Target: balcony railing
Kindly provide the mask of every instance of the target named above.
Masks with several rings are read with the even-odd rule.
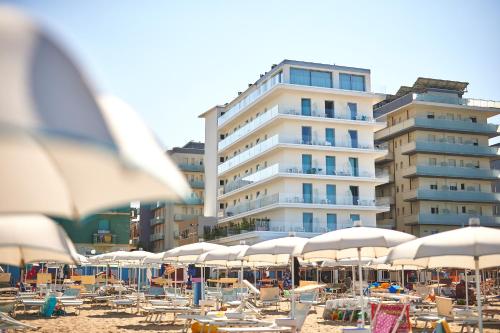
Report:
[[[416,176],[425,176],[436,177],[451,178],[474,179],[487,179],[489,180],[500,179],[500,171],[498,170],[477,168],[473,166],[465,167],[458,167],[450,165],[446,162],[436,166],[425,165],[411,166],[403,170],[403,177],[408,178]]]
[[[204,181],[202,180],[189,180],[189,186],[190,184],[191,188],[202,189],[204,188]]]
[[[204,170],[204,165],[196,164],[185,163],[182,163],[178,164],[178,166],[181,170],[191,172],[203,172]]]
[[[200,215],[190,214],[175,214],[174,217],[174,221],[187,221],[195,219]]]
[[[470,187],[466,190],[453,190],[447,189],[444,185],[440,190],[422,189],[414,190],[409,192],[403,193],[403,198],[407,201],[423,200],[438,201],[470,202],[489,203],[496,203],[500,201],[500,193],[482,192],[477,191],[474,187]]]
[[[292,175],[296,174],[305,175],[331,176],[333,178],[352,177],[359,178],[361,181],[363,178],[372,180],[376,178],[378,181],[383,182],[388,180],[388,173],[380,171],[374,173],[362,170],[358,170],[357,174],[354,170],[346,169],[340,169],[332,170],[327,173],[326,168],[315,166],[304,170],[301,166],[295,165],[283,165],[278,163],[250,174],[230,182],[223,187],[223,194],[225,194],[251,184],[256,183],[280,174],[287,175]]]
[[[275,204],[288,204],[311,205],[324,205],[328,207],[337,206],[341,207],[349,206],[349,209],[362,208],[367,207],[377,209],[388,209],[388,206],[379,205],[378,201],[372,198],[359,198],[344,196],[323,196],[319,195],[303,196],[303,194],[283,193],[278,193],[270,195],[264,196],[258,199],[238,204],[226,209],[221,217],[228,217],[258,209]]]
[[[411,142],[401,147],[401,154],[408,155],[417,152],[436,153],[449,155],[470,156],[479,156],[492,157],[500,155],[499,149],[494,147],[480,146],[472,144],[467,144],[451,143],[444,141],[423,141],[419,141]]]
[[[164,238],[164,234],[162,233],[155,233],[150,235],[150,241],[152,241],[163,240]]]
[[[313,110],[310,115],[303,115],[301,112],[294,109],[286,108],[277,105],[263,113],[247,124],[246,124],[219,142],[218,145],[219,152],[245,136],[275,119],[280,115],[287,115],[319,118],[334,119],[358,121],[368,123],[375,123],[372,117],[364,115],[350,116],[352,115],[337,113],[334,112],[331,117],[322,111]]]
[[[479,218],[481,226],[493,226],[500,227],[500,216],[483,216],[476,214],[456,214],[450,213],[430,214],[422,213],[420,214],[414,215],[406,217],[404,220],[406,224],[413,224],[436,225],[444,225],[463,226],[467,226],[469,223],[469,218],[474,217]]]
[[[372,151],[385,151],[374,147],[373,143],[358,143],[347,138],[342,138],[333,142],[314,138],[308,138],[304,139],[299,136],[288,136],[277,134],[270,138],[248,149],[218,165],[218,171],[219,175],[234,167],[238,166],[259,155],[271,150],[281,144],[303,145],[311,147],[311,146],[337,148],[358,149],[361,151],[365,150]]]
[[[375,140],[386,140],[397,135],[400,135],[412,129],[429,129],[449,131],[463,132],[480,133],[486,135],[493,136],[498,135],[498,125],[483,123],[472,122],[470,119],[462,120],[457,120],[442,118],[433,118],[435,119],[420,117],[404,120],[403,122],[385,128],[375,133]]]
[[[205,202],[204,201],[202,198],[194,197],[189,197],[191,198],[187,198],[182,201],[182,204],[189,205],[201,205]]]
[[[165,222],[165,217],[163,216],[160,216],[152,218],[150,220],[150,226],[155,226],[153,225],[161,224]]]

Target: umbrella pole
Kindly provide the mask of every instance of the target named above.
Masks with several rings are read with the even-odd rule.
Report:
[[[352,290],[352,295],[354,299],[355,297],[355,267],[353,266],[351,266],[352,272],[352,279],[351,286],[350,286]]]
[[[243,291],[243,278],[244,272],[243,261],[241,261],[240,281],[240,289],[241,305],[243,306],[243,300],[244,302]],[[242,311],[243,309],[243,307],[242,306]]]
[[[401,274],[402,281],[401,279],[402,283],[402,287],[404,291],[405,288],[405,282],[404,269],[404,265],[402,265],[402,276]]]
[[[294,319],[295,317],[295,291],[294,264],[294,258],[295,257],[291,256],[291,273],[292,271],[291,278],[292,282],[291,301],[291,318]]]
[[[466,307],[467,311],[469,307],[468,301],[469,303],[468,298],[468,283],[467,270],[465,270],[465,287],[466,303]]]
[[[174,264],[174,293],[176,299],[177,297],[177,268]]]
[[[361,326],[364,327],[364,301],[362,281],[362,276],[361,257],[361,248],[358,248],[358,266],[359,282],[361,310]]]
[[[478,257],[474,257],[475,266],[475,270],[476,278],[475,276],[476,282],[476,291],[477,303],[478,319],[478,323],[479,333],[483,333],[483,329],[482,308],[481,302],[480,281],[479,259]]]

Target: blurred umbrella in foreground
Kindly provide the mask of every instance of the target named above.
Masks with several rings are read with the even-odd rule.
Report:
[[[137,200],[151,200],[181,199],[189,194],[189,188],[183,177],[158,144],[153,135],[136,113],[122,102],[112,98],[102,98],[102,109],[98,104],[91,89],[77,67],[61,48],[31,20],[12,8],[0,6],[0,87],[0,152],[2,159],[0,166],[0,213],[39,213],[76,219],[93,212]]]
[[[28,263],[45,262],[51,262],[67,264],[77,264],[79,259],[73,244],[61,226],[49,218],[42,215],[32,214],[29,215],[19,214],[13,215],[4,215],[0,216],[0,253],[0,263],[17,266],[21,267]]]

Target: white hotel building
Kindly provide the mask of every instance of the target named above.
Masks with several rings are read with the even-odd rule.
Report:
[[[285,60],[263,75],[230,103],[212,108],[200,116],[205,118],[205,171],[206,175],[205,216],[217,216],[218,229],[205,233],[206,240],[218,238],[220,243],[235,244],[244,239],[248,244],[264,239],[281,236],[292,231],[302,236],[311,236],[352,225],[353,221],[361,220],[364,226],[376,226],[376,214],[389,210],[388,202],[375,198],[375,186],[388,181],[388,176],[378,173],[375,168],[375,159],[383,156],[388,152],[374,146],[374,132],[385,126],[373,120],[372,106],[384,97],[370,92],[370,71],[367,69]]]

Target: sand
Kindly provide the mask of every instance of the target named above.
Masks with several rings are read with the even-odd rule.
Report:
[[[69,310],[68,315],[50,318],[41,318],[33,311],[23,315],[22,311],[17,313],[16,319],[29,324],[41,328],[36,332],[77,332],[88,333],[143,332],[181,332],[184,325],[184,320],[178,319],[176,323],[171,324],[172,315],[167,315],[161,324],[153,324],[144,321],[145,317],[130,313],[130,309],[117,312],[106,307],[91,307],[90,304],[86,304],[81,308],[81,313],[77,315]],[[306,333],[331,332],[341,332],[343,327],[338,324],[334,324],[325,322],[320,318],[322,314],[322,309],[318,307],[318,314],[313,311],[308,315],[301,332]],[[270,308],[266,312],[266,319],[272,320],[273,317],[284,317],[287,313],[285,304],[282,311],[278,312]],[[499,328],[485,328],[485,332],[490,333],[499,333]],[[460,332],[460,326],[451,324],[452,332]],[[421,327],[413,330],[417,332],[422,331]]]

